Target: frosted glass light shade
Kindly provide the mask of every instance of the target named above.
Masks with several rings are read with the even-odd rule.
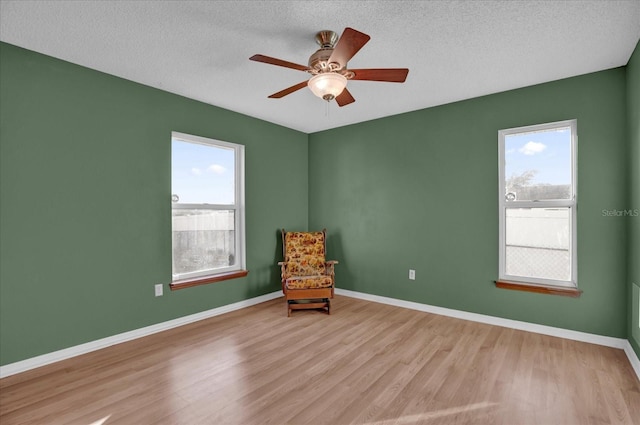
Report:
[[[315,95],[323,99],[328,101],[333,99],[341,93],[345,88],[347,84],[347,80],[343,75],[332,72],[323,73],[313,76],[308,82],[308,86]]]

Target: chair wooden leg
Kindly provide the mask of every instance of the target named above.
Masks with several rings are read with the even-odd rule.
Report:
[[[287,316],[291,317],[293,310],[314,309],[318,311],[326,312],[329,316],[331,314],[330,311],[331,307],[329,298],[324,298],[322,299],[307,300],[307,302],[297,302],[300,300],[287,300]]]

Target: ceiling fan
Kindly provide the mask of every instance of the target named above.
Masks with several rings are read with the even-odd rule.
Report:
[[[316,42],[322,47],[309,57],[308,66],[298,64],[259,54],[252,56],[249,60],[285,67],[310,73],[312,76],[308,81],[304,81],[268,96],[270,98],[281,98],[296,91],[308,86],[315,95],[327,101],[335,99],[340,108],[356,101],[346,87],[348,80],[356,80],[401,83],[405,81],[409,70],[405,68],[347,69],[347,62],[371,39],[368,35],[348,27],[347,26],[339,39],[335,32],[327,30],[318,32],[315,37]]]

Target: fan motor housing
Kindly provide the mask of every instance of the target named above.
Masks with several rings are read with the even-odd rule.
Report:
[[[324,30],[317,33],[315,37],[316,42],[320,45],[320,49],[310,56],[308,63],[312,73],[315,74],[326,72],[334,72],[339,70],[342,68],[340,64],[336,63],[329,63],[329,59],[333,53],[334,47],[338,39],[338,35],[336,32],[328,30]]]
[[[333,48],[321,48],[311,55],[309,59],[308,66],[316,73],[335,71],[339,69],[340,65],[336,63],[330,64],[329,59],[333,52]]]
[[[316,42],[323,48],[333,48],[338,40],[338,35],[336,32],[329,30],[324,30],[318,32],[315,37]]]

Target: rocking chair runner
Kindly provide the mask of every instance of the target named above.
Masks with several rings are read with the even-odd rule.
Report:
[[[334,266],[338,261],[325,261],[326,243],[326,228],[319,232],[288,232],[282,229],[282,234],[284,261],[277,263],[281,268],[282,289],[287,302],[288,314],[290,318],[292,310],[305,309],[323,309],[330,315],[330,300],[334,295]]]

